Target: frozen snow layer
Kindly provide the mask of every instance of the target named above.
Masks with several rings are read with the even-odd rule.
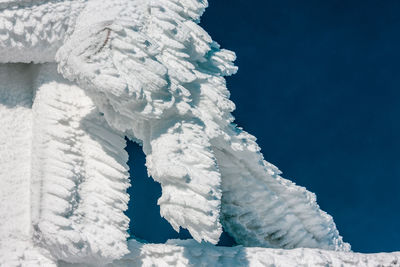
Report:
[[[276,167],[264,160],[254,137],[243,131],[232,127],[231,132],[230,143],[218,141],[214,143],[214,149],[222,179],[222,221],[226,230],[233,235],[238,243],[247,246],[261,246],[281,248],[290,248],[303,247],[342,250],[349,251],[349,245],[343,242],[336,228],[331,216],[320,210],[314,194],[281,177],[280,172]]]
[[[30,175],[32,116],[32,112],[31,108],[32,104],[31,70],[30,66],[19,64],[12,67],[0,65],[0,179],[0,258],[6,254],[3,249],[11,246],[15,246],[7,254],[8,259],[18,259],[24,252],[24,247],[29,247],[31,243],[29,234],[31,225],[29,216],[30,212]]]
[[[162,215],[177,229],[186,227],[197,241],[204,240],[216,244],[221,232],[220,221],[239,244],[250,246],[281,247],[285,248],[310,247],[338,250],[349,250],[350,246],[343,242],[331,217],[320,209],[313,194],[281,177],[278,168],[264,161],[254,137],[232,125],[234,105],[230,100],[224,77],[235,73],[237,69],[232,62],[235,58],[235,53],[220,48],[194,20],[199,18],[208,3],[200,1],[167,0],[162,2],[152,1],[130,1],[118,0],[100,6],[94,1],[89,1],[77,20],[74,31],[57,53],[58,69],[66,78],[76,82],[86,90],[111,127],[142,143],[146,155],[149,174],[161,184],[163,194],[159,201]]]
[[[84,252],[89,240],[76,232],[82,224],[81,219],[89,216],[79,210],[78,200],[83,203],[90,197],[81,199],[81,195],[94,169],[85,163],[92,160],[83,144],[86,140],[85,110],[96,109],[104,115],[104,121],[98,122],[94,116],[92,123],[100,123],[99,144],[105,143],[102,135],[125,135],[142,143],[146,154],[149,174],[162,185],[163,194],[159,201],[161,213],[176,229],[187,228],[196,240],[218,243],[222,223],[238,243],[250,246],[283,247],[315,247],[338,250],[349,250],[349,245],[343,242],[331,217],[319,209],[314,195],[279,176],[280,172],[276,167],[264,161],[254,137],[232,125],[234,105],[230,100],[223,76],[235,73],[237,69],[233,64],[235,53],[220,48],[202,28],[196,24],[207,5],[207,1],[187,0],[166,0],[162,2],[145,0],[77,1],[39,1],[5,2],[0,10],[0,62],[40,62],[53,61],[57,50],[58,72],[75,83],[66,83],[49,68],[47,78],[39,78],[34,107],[33,149],[33,155],[44,155],[35,159],[32,171],[32,223],[36,234],[48,241],[54,253],[65,241],[63,235],[57,236],[58,241],[51,241],[57,228],[49,227],[68,223],[68,238],[78,250],[58,257],[90,257],[101,252]],[[88,100],[66,102],[61,98],[79,98],[73,93],[79,84],[94,103],[90,108]],[[124,154],[119,141],[115,144],[107,139],[116,155],[103,152],[113,159]],[[121,211],[124,207],[112,202],[113,198],[126,202],[122,186],[119,192],[107,203]],[[94,161],[104,168],[115,169],[110,160]],[[52,180],[59,176],[66,179],[54,186]],[[120,173],[104,174],[113,181]],[[102,251],[99,245],[90,245],[91,249]],[[58,161],[47,155],[58,155]],[[121,232],[125,222],[121,219]],[[54,110],[54,114],[48,114],[48,110]],[[42,86],[42,79],[48,82]],[[47,203],[59,203],[54,206]]]
[[[114,1],[101,10],[95,2],[89,2],[86,8],[78,18],[75,32],[58,52],[59,70],[65,77],[78,82],[87,91],[104,115],[109,124],[116,129],[125,132],[128,136],[140,140],[147,155],[147,165],[150,175],[161,184],[163,194],[159,201],[162,215],[178,230],[180,226],[188,229],[196,240],[217,243],[222,229],[219,221],[221,192],[221,179],[208,137],[205,133],[205,124],[192,113],[189,103],[181,100],[186,96],[190,98],[190,92],[180,83],[197,86],[197,76],[184,66],[194,66],[190,61],[192,48],[194,57],[201,58],[210,48],[208,43],[201,38],[207,34],[188,18],[195,15],[191,10],[177,7],[177,12],[159,14],[164,8],[155,2],[138,1],[131,3],[124,1]],[[160,26],[166,23],[177,26],[166,30]],[[173,40],[174,36],[167,37],[175,31],[182,40]]]
[[[84,6],[85,0],[48,1],[42,0],[24,0],[16,1],[2,0],[0,3],[0,63],[17,62],[22,62],[26,63],[33,62],[37,63],[50,62],[54,62],[54,57],[58,49],[62,44],[68,32],[72,30],[75,22],[76,18]]]
[[[37,68],[40,69],[35,80],[36,92],[33,105],[33,158],[31,182],[31,222],[34,230],[33,239],[36,244],[49,250],[54,257],[72,262],[104,262],[119,258],[127,253],[126,240],[129,219],[122,212],[127,209],[128,196],[125,189],[129,186],[127,159],[124,136],[110,129],[102,116],[82,89],[70,83],[57,74],[55,64],[47,64]]]
[[[164,244],[142,244],[131,239],[129,246],[131,252],[122,259],[107,265],[108,267],[152,266],[218,266],[222,267],[229,266],[265,266],[282,267],[305,266],[313,267],[317,266],[342,267],[349,266],[366,267],[371,266],[391,267],[400,266],[400,252],[390,253],[364,254],[349,252],[339,252],[317,249],[300,248],[288,250],[279,249],[234,247],[230,248],[224,247],[215,247],[211,245],[199,244],[192,240],[185,241],[179,240],[171,240]],[[73,267],[84,266],[59,262],[59,267]]]
[[[121,259],[108,263],[70,263],[54,259],[43,251],[37,249],[25,248],[23,256],[11,261],[0,257],[0,265],[10,267],[18,266],[41,267],[114,267],[153,266],[167,267],[172,266],[182,267],[185,266],[218,266],[223,267],[228,266],[233,267],[238,266],[242,267],[249,266],[293,267],[294,266],[313,267],[318,266],[341,267],[353,266],[358,267],[393,267],[400,266],[400,252],[367,254],[348,252],[342,252],[305,248],[300,248],[287,250],[283,249],[259,248],[246,248],[241,246],[233,247],[217,247],[207,244],[200,244],[192,240],[171,240],[164,244],[143,244],[131,239],[128,244],[130,252]],[[8,247],[4,252],[12,251],[12,247]],[[15,242],[14,245],[22,245]]]
[[[70,262],[109,262],[128,253],[126,240],[129,219],[122,212],[127,209],[128,196],[125,189],[129,186],[127,159],[124,135],[110,128],[91,100],[81,88],[67,81],[57,73],[55,64],[36,65],[20,64],[0,64],[0,231],[0,266],[48,266],[39,264],[48,261],[53,262],[57,259],[64,259]]]
[[[35,1],[0,1],[0,62],[54,62],[41,65],[1,65],[0,70],[0,186],[0,265],[11,266],[21,264],[36,266],[65,262],[96,266],[109,263],[117,266],[158,264],[195,265],[218,261],[234,265],[303,264],[315,265],[370,264],[397,265],[398,254],[367,255],[326,251],[348,251],[351,247],[342,240],[331,217],[319,208],[315,195],[283,178],[277,167],[265,161],[255,138],[235,125],[231,112],[236,108],[230,100],[224,77],[236,73],[235,53],[220,48],[197,23],[208,2],[204,0],[185,0]],[[187,228],[198,243],[192,241],[163,245],[144,245],[133,241],[127,242],[128,219],[122,212],[127,209],[129,180],[124,136],[143,144],[149,174],[162,185],[162,195],[159,201],[161,213],[175,229]],[[279,250],[256,248],[218,248],[204,242],[217,243],[223,226],[242,245],[249,247],[290,248],[306,247],[322,249]]]
[[[162,132],[159,137],[154,137],[151,143],[152,153],[147,156],[147,165],[149,173],[162,184],[162,195],[158,202],[160,206],[161,215],[169,221],[177,232],[180,226],[187,228],[194,238],[198,241],[204,240],[216,244],[222,231],[222,227],[219,221],[219,216],[221,193],[220,185],[221,179],[213,153],[209,141],[203,132],[203,128],[195,123],[178,121],[171,124],[166,132]]]

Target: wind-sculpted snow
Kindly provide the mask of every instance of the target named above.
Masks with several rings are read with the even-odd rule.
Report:
[[[111,260],[122,256],[127,253],[126,243],[128,219],[122,212],[127,209],[128,196],[125,191],[129,183],[127,169],[127,154],[124,150],[125,144],[124,136],[111,130],[91,101],[80,88],[66,81],[56,73],[55,65],[44,65],[40,70],[36,79],[37,89],[33,106],[33,147],[32,182],[31,213],[33,229],[35,230],[34,241],[38,244],[47,247],[55,257],[73,262]]]
[[[314,194],[281,177],[278,168],[264,160],[255,137],[237,127],[231,114],[235,107],[230,100],[224,76],[234,74],[237,70],[233,63],[236,54],[219,47],[197,23],[208,3],[204,0],[180,0],[44,1],[38,0],[0,1],[0,62],[49,63],[38,65],[3,64],[0,68],[0,123],[7,126],[0,130],[0,181],[2,188],[0,218],[0,266],[68,264],[131,266],[136,265],[196,265],[215,263],[229,265],[261,265],[274,264],[278,266],[346,264],[352,265],[397,264],[398,255],[365,255],[317,250],[271,250],[259,248],[217,248],[210,244],[217,244],[223,226],[240,246],[276,248],[314,248],[349,252],[350,246],[342,240],[331,217],[319,208]],[[132,240],[127,244],[128,218],[124,215],[129,197],[125,191],[129,185],[125,136],[140,143],[145,153],[148,172],[163,187],[159,202],[161,214],[178,232],[180,227],[188,229],[196,241],[164,245],[144,245]],[[297,263],[290,265],[279,264],[286,257],[291,260],[282,262]]]
[[[216,145],[214,149],[217,157],[217,162],[223,178],[222,221],[226,230],[234,235],[237,242],[246,246],[261,246],[283,248],[309,247],[349,251],[349,245],[343,242],[336,229],[332,217],[319,209],[315,199],[315,195],[285,179],[279,176],[280,172],[276,167],[264,161],[253,136],[239,129],[232,129],[232,140],[230,145],[222,144]]]
[[[21,62],[26,63],[33,62],[37,63],[50,62],[54,62],[54,56],[58,49],[62,44],[67,34],[72,32],[76,18],[84,6],[85,0],[50,1],[40,0],[29,0],[11,1],[0,1],[0,62],[4,63],[13,62]]]
[[[231,125],[233,118],[230,113],[234,108],[225,85],[223,76],[235,73],[236,69],[231,62],[236,58],[233,52],[222,50],[211,39],[193,20],[198,18],[203,10],[201,2],[193,1],[195,9],[189,12],[177,1],[170,0],[162,2],[135,1],[136,5],[120,1],[111,2],[103,11],[93,2],[89,2],[86,8],[78,18],[75,31],[58,52],[59,71],[68,79],[75,81],[87,90],[111,126],[141,141],[146,154],[149,173],[162,184],[163,194],[159,201],[162,215],[177,229],[181,226],[188,229],[195,239],[216,243],[221,232],[219,222],[219,205],[222,191],[222,221],[225,227],[239,243],[249,246],[259,246],[291,248],[296,247],[317,247],[339,250],[348,250],[349,246],[342,241],[330,216],[320,210],[315,201],[314,195],[280,177],[277,169],[264,161],[254,138]]]

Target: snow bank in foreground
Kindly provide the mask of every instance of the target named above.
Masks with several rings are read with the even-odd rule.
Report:
[[[171,240],[164,244],[142,244],[131,239],[129,246],[131,252],[122,259],[106,266],[114,267],[125,266],[218,266],[222,267],[229,266],[266,266],[283,267],[306,266],[355,266],[359,267],[374,266],[400,266],[400,252],[392,253],[363,254],[348,252],[339,252],[316,249],[299,248],[290,250],[278,249],[234,247],[230,248],[224,247],[217,247],[210,245],[200,244],[192,240],[183,241],[181,240]],[[80,265],[72,265],[64,263],[59,263],[59,267],[71,267]]]
[[[290,249],[292,250],[264,248],[245,248],[241,246],[235,247],[216,247],[212,245],[200,244],[193,240],[171,240],[164,244],[143,244],[131,239],[128,244],[130,252],[120,260],[116,260],[111,263],[105,264],[97,263],[73,264],[53,259],[46,251],[27,247],[20,247],[25,249],[23,254],[19,258],[9,259],[9,260],[4,257],[0,258],[0,266],[12,267],[16,266],[43,267],[121,267],[152,266],[163,267],[176,266],[180,267],[185,266],[191,266],[196,267],[200,266],[233,267],[260,266],[283,267],[306,266],[313,267],[317,266],[332,267],[344,267],[348,266],[363,267],[393,267],[400,266],[400,252],[388,253],[365,254],[349,252],[342,252],[304,248]],[[13,246],[1,251],[13,253]]]

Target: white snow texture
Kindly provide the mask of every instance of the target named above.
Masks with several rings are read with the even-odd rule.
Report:
[[[237,69],[233,64],[235,53],[219,47],[197,23],[208,4],[206,0],[111,0],[107,1],[83,0],[48,1],[44,0],[0,0],[0,266],[172,266],[235,266],[313,266],[317,265],[332,266],[399,266],[399,253],[362,255],[350,252],[350,245],[342,241],[331,216],[319,208],[314,194],[280,176],[281,172],[273,165],[265,161],[255,138],[235,125],[231,113],[236,108],[230,100],[224,77],[235,73]],[[127,209],[129,180],[125,136],[141,144],[145,153],[148,172],[163,187],[159,202],[161,214],[175,229],[187,228],[196,241],[171,241],[167,244],[143,244],[131,239],[127,243],[129,220],[123,213]],[[223,227],[242,246],[227,248],[215,247]]]

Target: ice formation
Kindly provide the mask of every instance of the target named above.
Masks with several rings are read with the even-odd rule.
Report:
[[[219,263],[288,266],[300,264],[398,265],[399,254],[362,255],[349,252],[350,245],[342,241],[331,216],[319,209],[314,194],[281,177],[279,169],[264,160],[254,137],[233,124],[234,105],[230,100],[224,77],[235,73],[235,53],[220,48],[197,23],[207,4],[206,0],[124,0],[96,1],[72,0],[56,1],[34,0],[0,0],[0,208],[0,266],[102,265],[119,266],[153,265],[193,265]],[[125,136],[140,143],[145,153],[148,172],[162,187],[162,195],[158,202],[163,217],[178,231],[180,227],[188,229],[196,241],[172,241],[168,244],[145,245],[133,240],[126,242],[129,218],[124,215],[129,197],[126,192],[129,184]],[[223,226],[239,244],[247,247],[217,248],[212,245],[218,242]]]

